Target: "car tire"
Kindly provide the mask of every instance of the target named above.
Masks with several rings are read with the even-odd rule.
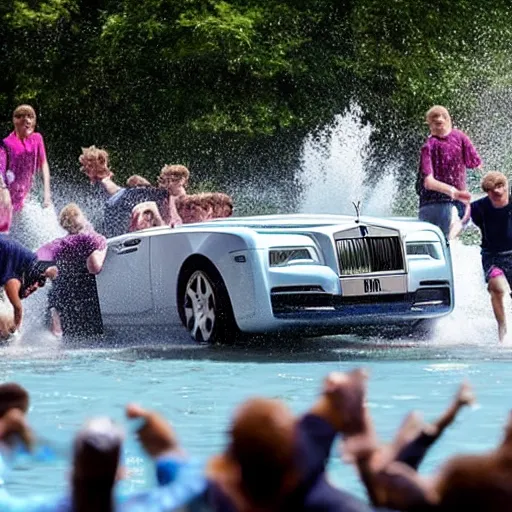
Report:
[[[186,329],[194,340],[201,343],[218,343],[229,344],[234,342],[240,332],[235,321],[232,307],[226,287],[218,271],[211,265],[203,265],[199,268],[190,268],[185,270],[180,279],[181,285],[179,289],[178,303],[180,317]]]

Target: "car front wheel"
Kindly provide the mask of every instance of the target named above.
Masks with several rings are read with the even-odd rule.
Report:
[[[228,343],[232,341],[238,330],[234,321],[231,304],[224,284],[220,276],[214,272],[210,273],[203,269],[193,271],[187,279],[182,300],[182,316],[185,326],[194,340],[198,342],[208,343],[219,342]]]

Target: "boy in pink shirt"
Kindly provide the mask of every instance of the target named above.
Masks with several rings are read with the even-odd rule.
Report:
[[[36,124],[36,115],[34,109],[28,105],[20,105],[15,110],[13,114],[14,131],[3,141],[7,150],[7,168],[5,172],[5,182],[10,192],[13,210],[17,212],[22,210],[24,203],[32,188],[34,174],[41,169],[43,176],[43,184],[44,188],[43,207],[51,205],[50,174],[43,138],[40,133],[34,131]]]

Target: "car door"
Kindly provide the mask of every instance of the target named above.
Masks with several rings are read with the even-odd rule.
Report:
[[[144,314],[153,310],[153,301],[150,274],[150,236],[133,233],[116,238],[109,243],[108,251],[102,271],[97,277],[97,285],[102,316],[109,315],[117,316],[126,315],[135,316]]]

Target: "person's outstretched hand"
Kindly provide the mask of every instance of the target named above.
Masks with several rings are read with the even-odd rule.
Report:
[[[126,408],[126,414],[128,418],[133,419],[141,418],[145,420],[143,425],[139,428],[137,432],[139,439],[145,450],[150,456],[157,457],[172,451],[176,452],[180,451],[176,435],[170,424],[159,414],[153,411],[149,411],[136,404],[129,404]]]
[[[470,202],[471,200],[471,194],[469,191],[465,190],[456,190],[454,194],[454,199],[462,202],[466,204]]]

